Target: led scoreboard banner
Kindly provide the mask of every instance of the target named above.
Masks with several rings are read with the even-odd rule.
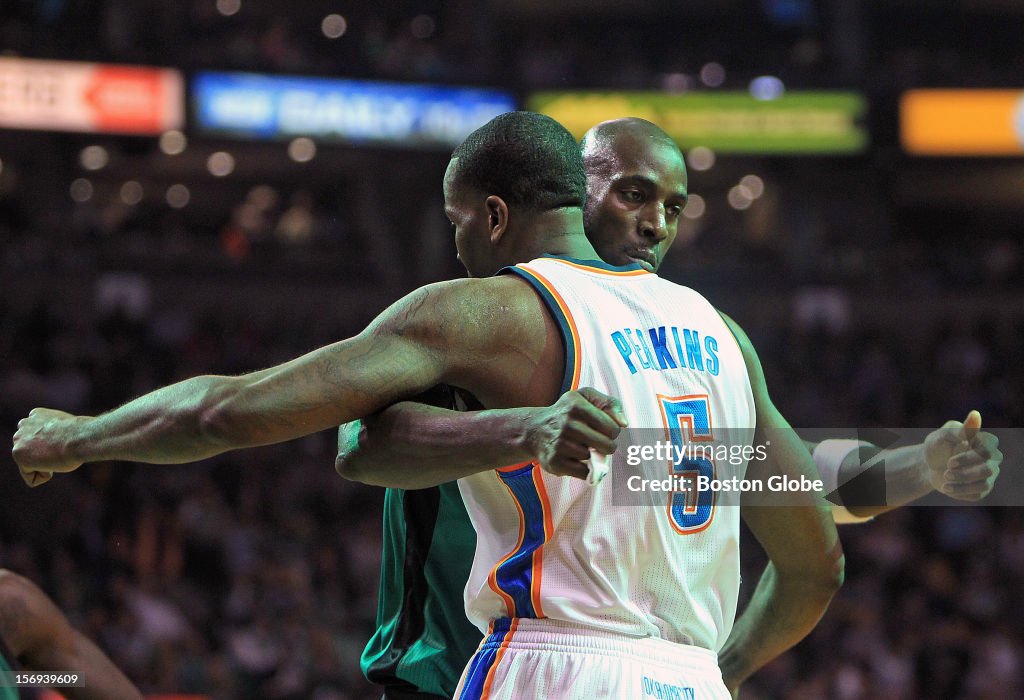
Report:
[[[184,122],[184,79],[178,70],[137,66],[40,60],[0,57],[0,128],[147,135],[157,135],[169,129],[182,129]]]
[[[192,86],[192,107],[197,127],[204,132],[247,138],[289,138],[307,136],[322,140],[381,145],[454,147],[471,132],[499,114],[517,109],[511,93],[497,90],[303,77],[290,77],[237,73],[202,72],[195,76]]]
[[[903,93],[900,103],[900,130],[902,146],[909,154],[940,156],[1024,156],[1024,90],[944,89],[918,89]]]
[[[578,137],[596,123],[610,119],[631,116],[644,118],[659,125],[684,148],[704,146],[723,153],[752,154],[841,154],[862,152],[868,144],[867,130],[861,123],[867,109],[865,97],[855,92],[788,92],[773,99],[757,99],[747,92],[719,92],[672,94],[660,92],[540,92],[533,95],[526,101],[529,109],[547,114],[562,123]]]

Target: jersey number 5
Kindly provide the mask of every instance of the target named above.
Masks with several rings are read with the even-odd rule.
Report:
[[[716,479],[716,468],[714,462],[702,456],[699,450],[692,450],[695,444],[712,443],[713,439],[709,400],[706,394],[675,397],[668,397],[659,394],[658,399],[667,436],[676,450],[670,474],[682,488],[673,491],[668,506],[668,516],[673,527],[679,534],[692,534],[705,530],[713,519],[715,507],[715,493],[710,488],[698,489],[699,477],[703,476],[708,480]]]

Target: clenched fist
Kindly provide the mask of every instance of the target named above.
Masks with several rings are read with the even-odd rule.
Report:
[[[52,409],[34,408],[27,417],[19,421],[17,430],[14,435],[12,455],[26,484],[32,487],[41,485],[50,480],[55,472],[69,472],[81,466],[81,462],[74,459],[69,453],[68,446],[76,424],[87,418]]]
[[[583,479],[588,478],[590,449],[606,456],[612,454],[616,448],[614,441],[626,421],[619,401],[590,387],[585,387],[575,391],[567,392],[552,406],[536,410],[530,421],[527,442],[542,468],[553,475],[562,476],[571,476]]]

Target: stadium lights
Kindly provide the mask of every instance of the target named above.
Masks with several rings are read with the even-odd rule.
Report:
[[[229,153],[222,151],[212,153],[207,160],[207,168],[210,173],[216,177],[225,177],[233,172],[235,165],[235,160]]]
[[[79,159],[81,165],[84,169],[93,171],[100,170],[108,164],[109,160],[109,155],[106,149],[101,146],[96,145],[92,145],[85,148],[81,151]]]
[[[241,0],[216,0],[216,8],[219,13],[224,16],[232,16],[239,12],[241,5]]]
[[[123,203],[130,206],[138,205],[142,200],[144,193],[142,185],[138,181],[130,180],[123,184],[120,190],[120,197]]]
[[[160,136],[159,145],[161,151],[167,155],[177,155],[182,153],[187,146],[187,138],[180,130],[170,130],[165,132]]]
[[[686,156],[686,160],[692,170],[700,171],[704,171],[708,170],[714,166],[716,158],[714,151],[704,146],[697,146],[689,150]]]
[[[749,192],[746,188],[741,185],[736,185],[729,190],[727,197],[729,203],[731,207],[737,210],[745,210],[749,208],[753,202]]]
[[[726,77],[726,72],[724,67],[720,64],[716,62],[710,62],[701,67],[700,76],[701,81],[705,86],[715,88],[719,87],[724,84]]]
[[[91,182],[85,178],[77,178],[71,183],[69,191],[71,199],[77,203],[83,203],[91,199],[93,192],[93,187]]]
[[[662,87],[665,92],[676,94],[686,92],[690,90],[694,87],[694,79],[685,73],[677,72],[665,74],[662,80]]]
[[[691,194],[688,198],[687,203],[682,212],[685,218],[693,220],[698,219],[703,216],[706,210],[706,203],[703,197],[697,194]]]
[[[763,180],[758,176],[753,174],[749,174],[741,178],[739,185],[749,192],[752,199],[757,199],[763,195],[765,186]]]
[[[324,36],[329,39],[337,39],[343,36],[347,30],[347,21],[344,16],[337,14],[330,14],[325,16],[321,23],[321,30]]]
[[[316,155],[316,145],[314,141],[307,137],[298,137],[290,142],[287,149],[289,157],[294,161],[301,163],[310,162]]]
[[[750,84],[749,89],[751,96],[759,100],[772,100],[777,99],[785,93],[785,86],[781,79],[774,76],[761,76],[752,80]]]
[[[174,184],[167,189],[165,197],[169,206],[175,209],[180,209],[185,207],[190,201],[190,191],[184,184]]]

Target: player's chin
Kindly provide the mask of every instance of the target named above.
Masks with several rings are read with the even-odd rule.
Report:
[[[649,272],[657,272],[657,265],[650,259],[643,257],[639,257],[629,256],[623,265],[628,264],[635,263],[640,265],[640,267]]]

